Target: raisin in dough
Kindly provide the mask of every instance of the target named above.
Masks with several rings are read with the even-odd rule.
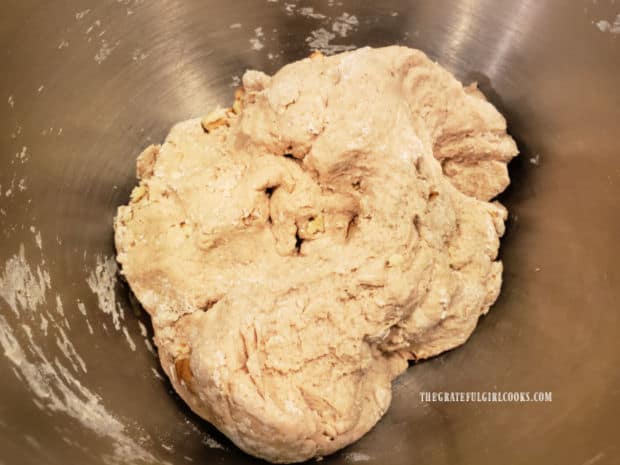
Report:
[[[502,266],[496,257],[507,211],[492,199],[508,185],[506,164],[518,151],[506,131],[505,120],[474,86],[464,88],[452,75],[418,51],[400,46],[377,49],[366,48],[329,57],[317,55],[285,66],[273,76],[248,70],[232,110],[219,110],[203,120],[191,120],[176,125],[161,146],[151,146],[138,157],[138,185],[128,206],[120,207],[115,223],[118,260],[134,293],[151,316],[162,365],[176,390],[195,412],[212,423],[244,451],[273,462],[296,462],[331,453],[357,440],[378,422],[391,402],[391,381],[407,368],[407,360],[432,356],[463,343],[500,293]]]

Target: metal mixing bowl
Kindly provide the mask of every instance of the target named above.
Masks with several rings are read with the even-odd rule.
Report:
[[[620,119],[620,24],[613,25],[620,6],[612,0],[313,1],[65,0],[61,1],[4,0],[0,17],[0,157],[0,353],[0,463],[6,465],[137,463],[256,463],[187,409],[164,379],[148,346],[149,322],[113,272],[112,218],[135,184],[135,156],[148,144],[161,141],[172,124],[231,102],[234,82],[248,67],[273,72],[284,64],[308,55],[312,44],[324,47],[403,44],[422,49],[465,82],[474,81],[506,116],[522,155],[510,164],[512,185],[500,199],[512,212],[500,252],[506,268],[502,295],[465,346],[412,367],[395,384],[393,405],[382,421],[358,443],[326,459],[324,463],[413,464],[530,463],[594,465],[620,462],[617,421],[620,412],[618,320],[620,295],[618,199],[620,195],[619,123]],[[434,403],[421,400],[421,391],[551,391],[552,403]]]

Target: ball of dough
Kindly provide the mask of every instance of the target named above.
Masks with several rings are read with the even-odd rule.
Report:
[[[118,260],[135,295],[152,317],[161,363],[176,390],[195,412],[207,419],[246,452],[273,462],[295,462],[332,453],[360,438],[380,419],[390,405],[392,380],[407,368],[407,361],[431,356],[463,343],[499,294],[502,267],[496,256],[506,217],[506,209],[492,199],[508,185],[506,164],[517,152],[514,142],[506,133],[505,120],[474,86],[464,88],[452,75],[418,51],[400,46],[377,49],[366,48],[330,57],[317,55],[285,66],[273,76],[248,70],[231,109],[219,109],[204,118],[176,124],[162,145],[149,147],[137,159],[139,183],[128,206],[120,207],[114,226]]]

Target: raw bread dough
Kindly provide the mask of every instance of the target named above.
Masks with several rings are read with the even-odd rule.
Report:
[[[221,110],[202,121],[192,120],[175,125],[161,147],[151,146],[137,158],[140,182],[128,206],[120,207],[115,223],[118,260],[134,293],[152,317],[161,362],[174,387],[195,412],[207,419],[246,452],[274,462],[294,462],[329,454],[360,438],[382,417],[391,402],[391,381],[407,368],[407,361],[431,356],[464,343],[499,294],[502,266],[496,258],[507,210],[491,199],[508,185],[506,164],[518,151],[506,131],[505,120],[474,86],[464,88],[450,74],[418,51],[400,46],[377,49],[366,48],[330,57],[314,56],[286,66],[272,76],[248,70],[233,110]]]

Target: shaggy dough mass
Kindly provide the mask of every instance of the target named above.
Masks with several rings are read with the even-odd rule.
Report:
[[[152,317],[161,363],[175,388],[196,413],[207,419],[246,452],[276,462],[294,462],[331,453],[360,438],[383,416],[391,401],[391,381],[406,369],[408,360],[429,357],[463,343],[500,293],[502,264],[496,259],[507,211],[497,202],[488,202],[509,184],[506,164],[518,151],[506,131],[505,120],[474,86],[463,87],[452,75],[418,51],[402,47],[367,48],[330,57],[315,56],[285,66],[273,76],[248,70],[234,108],[203,121],[192,120],[175,125],[162,146],[151,146],[138,157],[138,176],[141,180],[128,206],[120,207],[115,224],[118,260],[134,293]]]

